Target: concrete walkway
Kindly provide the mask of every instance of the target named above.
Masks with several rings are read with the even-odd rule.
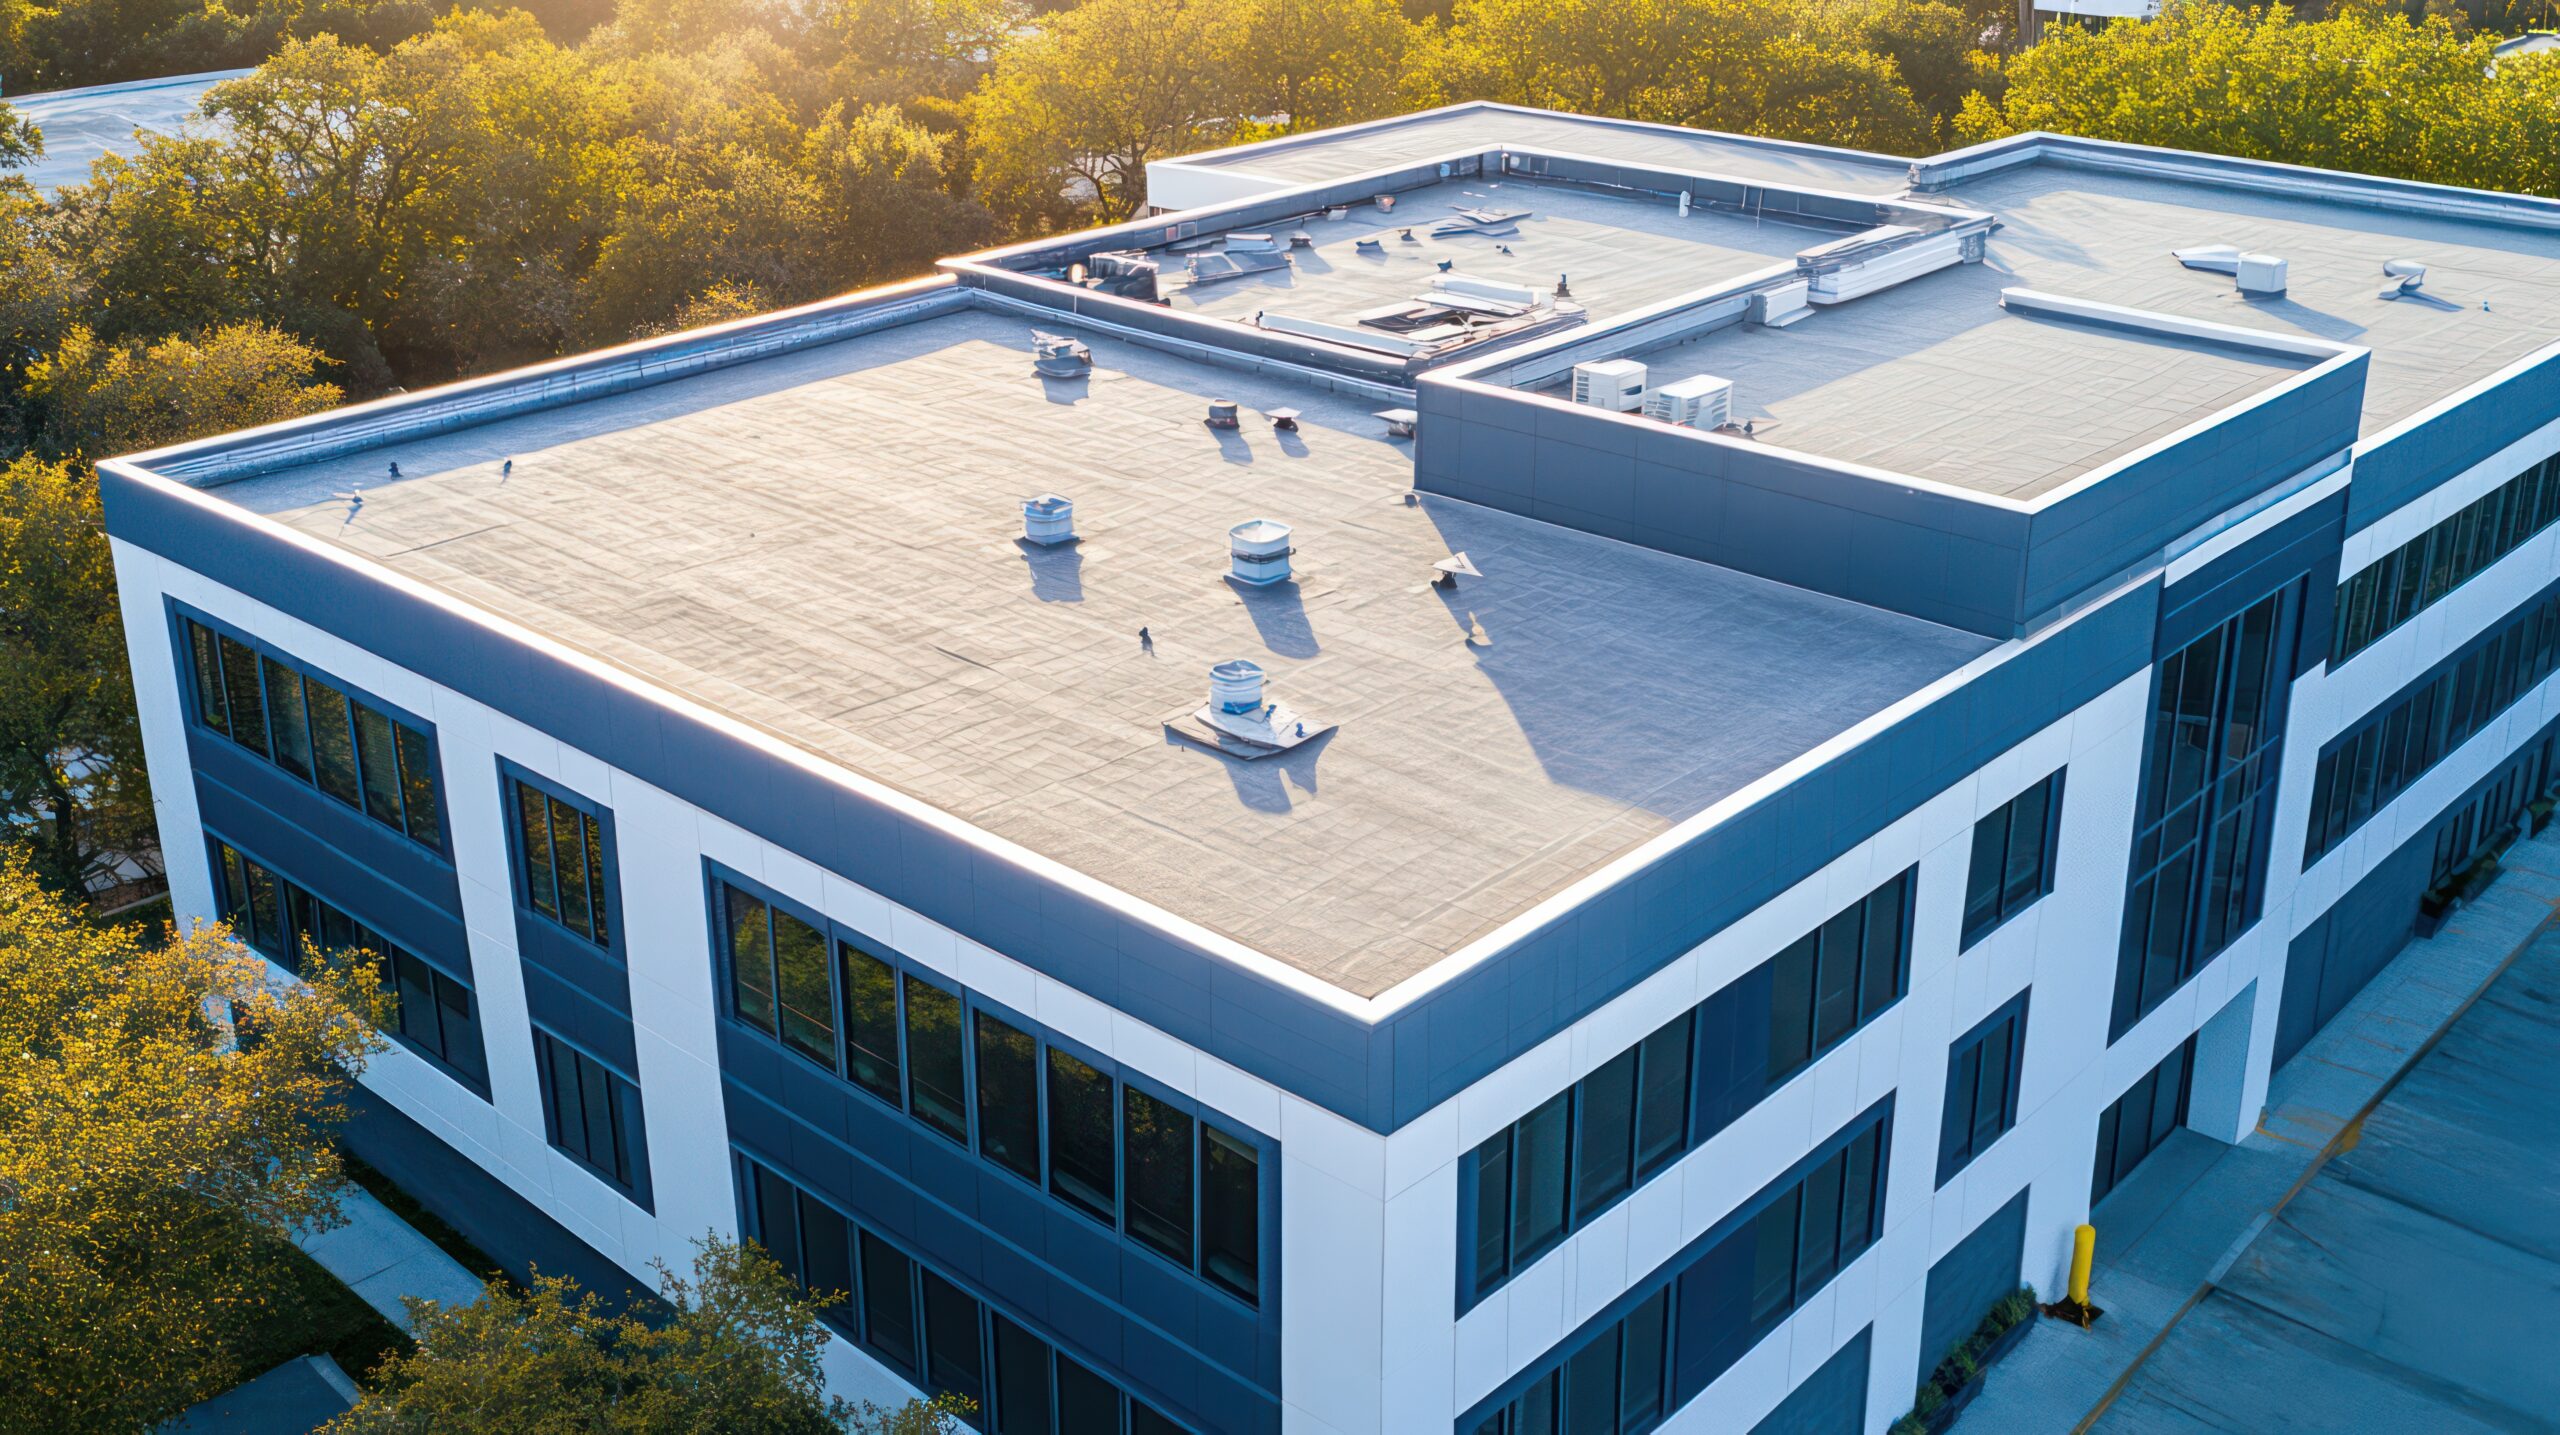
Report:
[[[2560,1126],[2560,1027],[2550,1024],[2550,992],[2560,980],[2560,931],[2543,936],[2560,902],[2560,830],[2510,849],[2502,876],[2430,941],[2413,942],[2273,1079],[2258,1129],[2236,1147],[2182,1129],[2102,1204],[2093,1298],[2108,1314],[2089,1332],[2046,1320],[1996,1367],[1954,1428],[1962,1435],[2050,1435],[2055,1432],[2548,1429],[2508,1413],[2481,1421],[2458,1375],[2442,1390],[2418,1376],[2465,1346],[2491,1354],[2479,1377],[2502,1365],[2560,1366],[2525,1356],[2560,1314],[2560,1283],[2531,1284],[2552,1262],[2557,1156],[2547,1140],[2534,1162],[2429,1162],[2452,1125],[2473,1136],[2463,1156],[2482,1157],[2523,1132]],[[2415,1192],[2493,1205],[2497,1224],[2534,1226],[2542,1253],[2495,1282],[2478,1261],[2524,1256],[2462,1247],[2444,1214],[2412,1221],[2395,1205]],[[2540,1004],[2539,1067],[2518,1062],[2530,1018],[2486,1022],[2498,1032],[2474,1035],[2490,1014]],[[2358,1177],[2385,1130],[2392,1133],[2383,1175]],[[2375,1368],[2405,1358],[2398,1382]]]
[[[401,1330],[412,1330],[402,1297],[430,1298],[449,1306],[469,1304],[481,1296],[484,1282],[365,1190],[350,1183],[340,1197],[345,1222],[322,1232],[298,1234],[295,1244]]]

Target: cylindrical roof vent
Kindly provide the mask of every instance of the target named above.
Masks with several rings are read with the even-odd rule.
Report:
[[[1073,540],[1075,536],[1073,524],[1073,502],[1067,498],[1052,493],[1025,500],[1022,506],[1025,539],[1031,543],[1052,546]]]
[[[1264,672],[1258,665],[1246,660],[1230,660],[1214,665],[1211,670],[1210,706],[1214,712],[1236,716],[1259,711],[1263,704]]]
[[[1280,582],[1291,577],[1291,527],[1266,519],[1257,518],[1236,525],[1230,529],[1231,576],[1238,581],[1259,586]]]

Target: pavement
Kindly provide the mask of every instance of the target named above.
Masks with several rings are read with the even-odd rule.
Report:
[[[2414,941],[2273,1079],[2257,1130],[2236,1146],[2181,1129],[2103,1204],[2092,1298],[2107,1314],[2089,1331],[2044,1320],[2000,1363],[1954,1427],[1960,1435],[2354,1431],[2375,1435],[2560,1429],[2560,1178],[2560,857],[2560,832],[2511,848],[2498,881],[2430,941]]]
[[[362,1188],[350,1184],[340,1196],[344,1223],[325,1230],[297,1235],[296,1244],[402,1331],[413,1329],[402,1297],[430,1298],[449,1306],[469,1304],[482,1296],[484,1282]]]

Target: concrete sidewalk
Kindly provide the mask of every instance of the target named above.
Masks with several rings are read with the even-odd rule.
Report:
[[[350,1183],[340,1197],[345,1222],[322,1232],[297,1234],[296,1244],[403,1332],[412,1330],[402,1297],[434,1299],[448,1306],[468,1304],[480,1298],[484,1282],[362,1188]]]
[[[2104,1202],[2092,1295],[2108,1314],[2089,1332],[2045,1320],[1998,1366],[1954,1427],[1962,1435],[2045,1435],[2070,1430],[2460,1429],[2460,1424],[2268,1425],[2309,1369],[2268,1358],[2269,1335],[2211,1298],[2215,1281],[2245,1285],[2289,1234],[2281,1228],[2263,1239],[2281,1206],[2287,1222],[2335,1203],[2295,1194],[2332,1146],[2349,1147],[2371,1124],[2348,1129],[2547,925],[2560,905],[2560,828],[2510,849],[2500,878],[2430,941],[2412,942],[2272,1080],[2258,1128],[2236,1147],[2181,1129]],[[2517,1329],[2510,1318],[2483,1311],[2473,1326],[2482,1337]],[[2519,1172],[2509,1203],[2552,1200]],[[2519,1104],[2541,1100],[2539,1081],[2529,1080],[2506,1095]],[[2560,935],[2539,945],[2560,965]],[[2155,1344],[2176,1357],[2152,1371]],[[2252,1398],[2215,1398],[2241,1386]]]

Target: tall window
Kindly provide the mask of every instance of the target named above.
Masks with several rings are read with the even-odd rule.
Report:
[[[605,816],[598,810],[570,800],[527,781],[507,779],[519,904],[599,946],[612,947],[614,895]]]
[[[1882,1230],[1883,1172],[1891,1119],[1888,1103],[1855,1119],[1792,1173],[1760,1192],[1684,1263],[1649,1273],[1615,1308],[1622,1312],[1591,1322],[1541,1357],[1491,1402],[1462,1417],[1458,1429],[1473,1435],[1640,1435],[1687,1402],[1870,1247]]]
[[[1260,1173],[1266,1144],[1212,1113],[1133,1083],[938,975],[910,969],[862,941],[725,882],[720,884],[733,1016],[910,1117],[916,1124],[1249,1306],[1259,1303],[1264,1207]]]
[[[2556,521],[2560,521],[2560,455],[2532,467],[2339,583],[2331,660],[2333,668],[2424,610]]]
[[[2334,740],[2319,759],[2306,831],[2305,866],[2324,855],[2515,702],[2531,694],[2560,661],[2560,594],[2546,592],[2513,611],[2500,625],[2368,714],[2355,728]]]
[[[2058,769],[1976,823],[1973,833],[1960,945],[1967,947],[2053,890],[2055,842],[2060,823],[2063,771]]]
[[[372,958],[393,1004],[384,1031],[486,1096],[487,1072],[475,998],[469,983],[400,947],[231,844],[208,837],[220,910],[238,937],[288,969],[298,972],[305,947],[325,952],[356,951]]]
[[[1461,1173],[1461,1225],[1468,1285],[1460,1305],[1480,1299],[1721,1128],[1722,1108],[1713,1119],[1704,1110],[1707,1086],[1729,1101],[1732,1078],[1722,1040],[1706,1051],[1707,1010],[1729,1001],[1730,991],[1679,1015],[1475,1148]],[[1765,1096],[1896,1001],[1907,984],[1910,874],[1907,870],[1834,915],[1733,988],[1767,993],[1765,1012],[1740,1013],[1747,1020],[1766,1024],[1768,1052],[1765,1064],[1743,1075],[1746,1096]]]
[[[650,1207],[643,1107],[637,1085],[538,1027],[533,1030],[548,1142],[635,1199],[644,1208]]]
[[[196,721],[291,775],[432,851],[443,852],[439,794],[433,745],[426,733],[385,713],[280,657],[190,618],[180,618],[191,674]]]
[[[2120,1036],[2258,919],[2263,893],[2268,839],[2290,681],[2296,584],[2281,588],[2160,663],[2109,1039]]]
[[[1942,1186],[2016,1123],[2027,997],[2023,992],[1959,1040],[1950,1049],[1936,1182]]]
[[[955,1282],[761,1165],[741,1161],[753,1236],[793,1277],[815,1294],[834,1298],[820,1314],[836,1330],[930,1393],[959,1395],[976,1408],[962,1420],[973,1429],[1005,1435],[1182,1435],[1186,1428],[1076,1358],[1035,1328],[987,1305]]]
[[[2188,1119],[2195,1040],[2192,1035],[2152,1070],[2144,1075],[2102,1113],[2099,1123],[2091,1196],[2092,1206],[2104,1198]]]

